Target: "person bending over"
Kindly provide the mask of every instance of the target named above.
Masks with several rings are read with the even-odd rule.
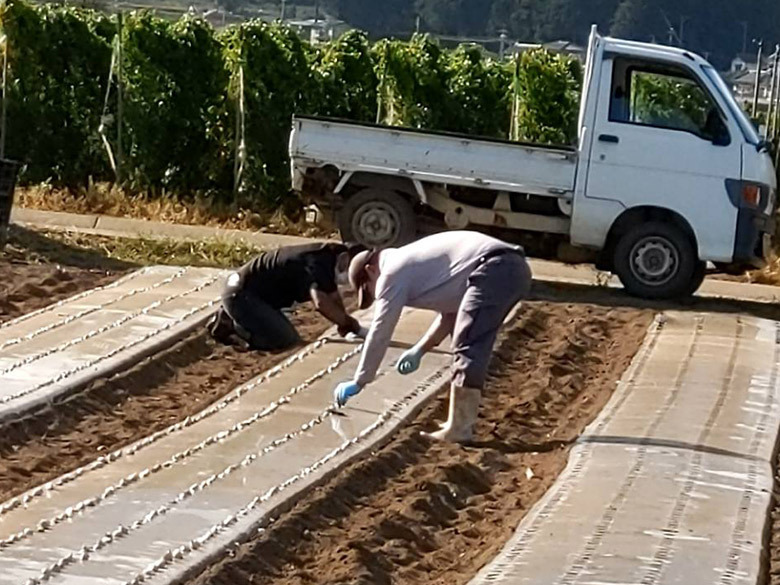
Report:
[[[453,231],[430,236],[402,248],[359,253],[352,260],[349,273],[351,284],[358,292],[360,309],[375,303],[374,318],[365,342],[357,372],[353,380],[339,384],[334,393],[336,404],[341,407],[373,380],[388,347],[404,306],[433,310],[440,314],[427,334],[399,360],[397,367],[401,374],[410,374],[418,369],[422,357],[451,334],[453,355],[449,415],[439,431],[429,434],[431,438],[456,442],[470,442],[493,347],[500,327],[511,309],[530,292],[532,275],[522,249],[477,232]]]

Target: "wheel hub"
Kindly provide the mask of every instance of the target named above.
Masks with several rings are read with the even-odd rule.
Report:
[[[392,244],[397,237],[400,226],[400,218],[397,212],[392,206],[380,201],[373,201],[365,204],[358,209],[353,218],[353,232],[358,235],[364,244],[373,247],[382,247]]]
[[[665,239],[656,236],[645,238],[636,244],[631,254],[631,268],[637,278],[645,284],[655,286],[665,284],[674,277],[679,265],[679,255],[675,247]]]

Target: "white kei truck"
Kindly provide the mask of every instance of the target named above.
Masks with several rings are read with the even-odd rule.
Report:
[[[373,247],[395,246],[413,239],[423,218],[434,217],[448,228],[523,233],[589,252],[598,268],[615,272],[629,293],[643,298],[668,299],[692,295],[702,283],[708,260],[726,272],[762,264],[771,247],[778,185],[768,142],[762,140],[718,73],[705,59],[682,49],[601,37],[594,26],[589,43],[578,124],[578,143],[572,147],[558,147],[309,117],[295,117],[289,146],[294,189],[322,209],[334,214],[343,238]],[[654,93],[642,90],[660,81],[682,89],[700,105],[698,116],[682,103],[652,104]]]

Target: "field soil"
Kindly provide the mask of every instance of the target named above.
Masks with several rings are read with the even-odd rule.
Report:
[[[97,380],[82,391],[19,420],[10,421],[0,427],[0,502],[88,463],[106,452],[125,446],[199,411],[300,349],[280,353],[251,352],[215,343],[204,329],[196,331],[167,350],[115,376]],[[12,226],[10,241],[0,255],[0,323],[44,307],[83,291],[109,283],[139,266],[102,256],[96,249],[69,245],[40,233]],[[295,309],[292,319],[304,342],[312,341],[328,329],[329,323],[308,305]],[[346,296],[347,308],[354,307],[354,297]]]
[[[572,443],[606,403],[642,341],[654,314],[650,311],[626,308],[613,310],[584,304],[528,303],[517,322],[505,331],[495,352],[473,445],[467,447],[433,443],[419,436],[421,431],[431,430],[445,417],[447,397],[435,400],[383,448],[344,469],[324,485],[311,492],[261,534],[235,547],[224,559],[190,581],[190,585],[272,584],[277,585],[363,584],[454,585],[466,583],[499,552],[525,514],[554,481],[565,466]]]
[[[0,324],[5,322],[70,297],[83,291],[110,283],[127,271],[122,269],[103,267],[87,268],[80,266],[69,266],[65,264],[52,264],[33,262],[13,253],[0,253]]]

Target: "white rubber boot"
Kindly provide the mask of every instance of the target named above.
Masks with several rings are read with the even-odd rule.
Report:
[[[476,422],[481,398],[481,390],[473,388],[451,386],[448,420],[441,427],[439,431],[431,433],[421,433],[426,437],[437,440],[461,443],[469,443],[473,437],[473,427]]]

